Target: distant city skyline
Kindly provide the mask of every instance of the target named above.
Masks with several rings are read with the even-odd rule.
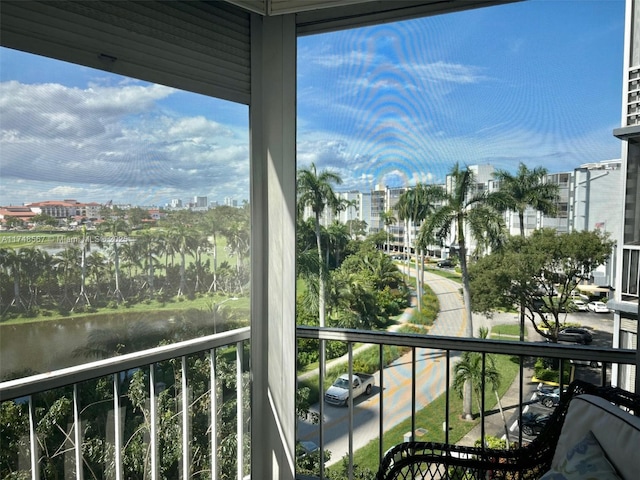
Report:
[[[408,186],[417,182],[442,183],[454,163],[484,165],[514,171],[520,161],[531,167],[542,166],[553,172],[572,170],[584,163],[620,158],[620,143],[611,133],[620,123],[624,14],[624,0],[576,2],[535,0],[385,25],[298,38],[298,112],[297,155],[299,168],[314,162],[319,169],[331,168],[345,180],[338,191],[369,191],[377,185]],[[248,107],[3,48],[0,52],[0,205],[18,205],[27,200],[81,198],[92,201],[164,206],[173,200],[207,196],[210,202],[224,203],[226,198],[249,201],[249,128]]]

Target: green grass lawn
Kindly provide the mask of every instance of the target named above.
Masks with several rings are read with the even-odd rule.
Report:
[[[491,338],[496,339],[504,338],[507,339],[519,338],[520,334],[520,324],[504,324],[502,325],[497,325],[492,327],[491,332]],[[527,329],[525,329],[524,333],[525,339],[527,336]]]
[[[32,317],[26,317],[8,318],[0,322],[0,325],[20,324],[54,320],[58,320],[70,318],[97,318],[107,316],[114,313],[122,314],[123,313],[131,314],[142,313],[151,313],[165,311],[180,311],[194,309],[198,310],[209,311],[222,302],[228,300],[230,297],[218,295],[204,295],[191,300],[186,297],[175,297],[166,303],[162,303],[156,300],[146,301],[129,306],[122,304],[116,308],[105,307],[91,313],[87,312],[71,313],[64,315],[54,312],[50,312]],[[244,297],[234,301],[229,301],[222,308],[246,313],[247,318],[249,318],[250,302],[249,297]]]

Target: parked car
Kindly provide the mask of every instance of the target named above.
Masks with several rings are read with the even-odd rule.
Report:
[[[546,407],[551,408],[557,406],[560,400],[560,389],[561,388],[543,385],[538,387],[538,391],[536,393],[536,398],[540,403]]]
[[[570,363],[577,365],[584,365],[595,368],[596,367],[602,367],[602,363],[598,361],[590,360],[586,360],[570,359]]]
[[[445,259],[437,262],[437,266],[440,268],[452,268],[454,265],[453,261],[449,259]]]
[[[330,404],[346,406],[348,403],[350,390],[349,389],[349,374],[341,374],[325,393],[325,401]],[[370,395],[376,380],[373,375],[362,373],[354,373],[352,376],[352,383],[351,390],[354,399],[363,394]]]
[[[587,305],[588,310],[595,313],[609,313],[610,311],[606,304],[604,302],[596,301],[592,301],[594,302],[589,302]]]
[[[581,344],[590,344],[593,338],[590,332],[585,329],[581,328],[573,327],[569,327],[559,331],[557,337],[558,341],[569,342]]]
[[[533,436],[538,435],[544,428],[548,422],[550,416],[548,415],[537,414],[532,412],[525,412],[522,416],[522,427],[521,429],[524,435]]]
[[[586,302],[580,299],[572,299],[571,302],[572,309],[576,311],[588,311],[588,307]]]

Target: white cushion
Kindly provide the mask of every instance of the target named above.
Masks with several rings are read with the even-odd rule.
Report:
[[[637,480],[640,469],[640,418],[634,416],[613,405],[609,402],[599,397],[591,395],[581,395],[571,400],[551,466],[552,470],[557,470],[560,464],[564,461],[569,450],[577,444],[591,431],[604,452],[607,458],[624,480]]]
[[[590,430],[583,439],[567,451],[567,455],[557,468],[557,470],[551,470],[544,475],[540,480],[620,480],[614,468],[606,458],[604,452]]]

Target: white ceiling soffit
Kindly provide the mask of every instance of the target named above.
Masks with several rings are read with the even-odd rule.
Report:
[[[250,13],[225,2],[187,1],[103,1],[42,1],[2,0],[0,16],[0,41],[3,46],[149,81],[245,104],[250,103]]]
[[[268,16],[295,13],[298,34],[308,34],[319,33],[409,19],[501,4],[514,2],[523,0],[225,0],[253,12]]]

